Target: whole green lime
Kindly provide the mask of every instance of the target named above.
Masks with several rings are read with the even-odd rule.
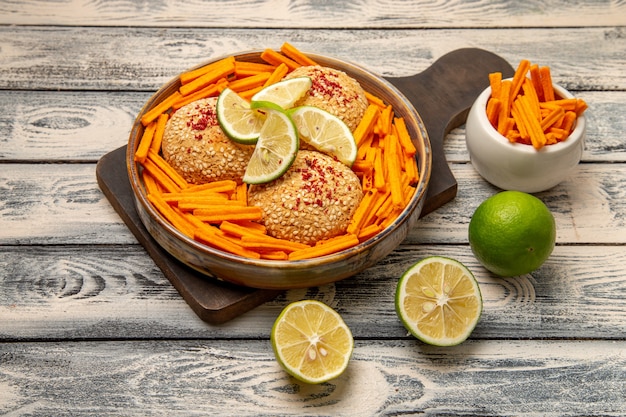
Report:
[[[529,194],[517,191],[503,191],[483,201],[474,212],[469,225],[469,241],[473,254],[485,268],[500,276],[515,276],[525,274],[537,269],[548,259],[554,248],[556,236],[556,227],[554,218],[551,212],[541,200]]]

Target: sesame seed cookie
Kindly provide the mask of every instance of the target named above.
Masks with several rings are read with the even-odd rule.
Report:
[[[322,153],[315,151],[300,150],[290,169],[281,177],[269,183],[250,186],[248,196],[248,204],[263,208],[263,222],[269,234],[275,237],[312,245],[318,241],[343,234],[363,196],[360,180],[352,170],[344,164]]]
[[[320,108],[336,116],[345,122],[351,131],[355,130],[367,109],[368,103],[364,90],[357,81],[342,71],[331,68],[319,66],[303,66],[296,69],[286,76],[285,79],[304,76],[310,77],[312,81],[312,86],[304,96],[296,102],[294,106],[310,105]]]
[[[229,139],[224,133],[218,123],[216,112],[216,106],[217,98],[213,97],[196,101],[182,107],[172,115],[166,126],[162,143],[162,152],[165,160],[190,183],[199,184],[215,181],[229,179],[241,183],[249,160],[254,150],[254,146],[239,144]]]

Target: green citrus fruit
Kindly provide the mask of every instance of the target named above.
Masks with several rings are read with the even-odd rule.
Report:
[[[295,124],[301,139],[315,148],[320,151],[335,157],[348,166],[352,166],[356,158],[358,149],[354,138],[349,128],[341,119],[326,111],[313,106],[302,106],[291,110],[288,112]]]
[[[354,342],[351,332],[339,314],[330,307],[318,301],[312,300],[304,300],[289,304],[281,313],[273,325],[270,336],[271,343],[277,360],[286,371],[297,379],[307,383],[318,384],[337,377],[342,374],[347,367],[353,350]]]
[[[226,135],[234,141],[244,144],[252,144],[256,143],[265,120],[265,115],[252,108],[248,102],[231,89],[227,88],[219,94],[216,106],[216,111],[219,124]]]
[[[475,256],[484,267],[496,274],[502,276],[515,276],[528,273],[538,268],[548,259],[554,248],[556,237],[556,227],[553,215],[543,202],[536,197],[529,194],[517,191],[504,191],[493,196],[481,203],[474,213],[470,221],[468,235],[471,248]]]
[[[270,109],[266,109],[266,119],[261,128],[256,145],[243,177],[243,182],[250,184],[256,184],[265,183],[276,179],[283,175],[292,164],[296,157],[299,146],[299,138],[295,125],[291,119],[286,113]]]
[[[477,324],[482,312],[482,297],[479,286],[472,273],[461,262],[445,257],[433,256],[421,260],[409,268],[400,279],[396,289],[395,306],[397,314],[406,329],[418,339],[428,344],[439,346],[451,346],[459,344],[467,339]]]
[[[309,77],[296,77],[289,79],[280,81],[264,88],[255,94],[251,99],[252,106],[256,107],[258,101],[271,102],[285,109],[289,109],[310,89],[312,82]]]

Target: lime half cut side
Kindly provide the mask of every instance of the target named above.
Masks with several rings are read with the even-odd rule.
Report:
[[[261,130],[254,150],[243,177],[243,182],[250,184],[259,184],[269,182],[278,178],[284,174],[292,164],[297,154],[299,146],[299,138],[294,124],[288,115],[282,112],[270,109],[266,109],[266,118]]]
[[[356,158],[358,149],[352,133],[349,128],[341,119],[330,113],[317,107],[311,106],[302,106],[293,109],[288,112],[295,124],[301,139],[319,151],[335,157],[340,161],[348,166],[352,166]]]
[[[325,304],[315,300],[304,300],[289,304],[281,313],[274,323],[270,337],[272,346],[277,360],[288,373],[297,379],[306,383],[317,384],[325,382],[335,378],[342,374],[347,367],[352,354],[354,343],[351,331],[337,312]]]
[[[219,124],[226,135],[234,141],[244,144],[252,144],[256,143],[265,120],[265,114],[251,108],[250,104],[233,90],[226,88],[219,94],[216,106],[216,111]]]
[[[482,313],[482,298],[479,286],[472,273],[460,262],[446,257],[432,256],[419,261],[408,269],[400,279],[397,287],[395,301],[396,311],[402,323],[410,333],[420,340],[430,345],[443,346],[451,346],[460,344],[467,339],[474,329]]]
[[[312,80],[308,77],[297,77],[289,79],[283,80],[270,85],[257,92],[251,99],[252,104],[254,107],[256,102],[262,101],[274,103],[284,109],[288,109],[294,106],[297,101],[305,95],[312,85]]]

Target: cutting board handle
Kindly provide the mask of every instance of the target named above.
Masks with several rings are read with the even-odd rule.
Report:
[[[449,167],[444,153],[443,142],[448,132],[464,123],[471,106],[480,93],[489,85],[488,74],[494,72],[502,72],[503,78],[513,77],[514,70],[506,60],[491,52],[476,48],[464,48],[450,52],[436,60],[431,66],[421,73],[405,77],[384,77],[400,90],[414,106],[423,121],[431,143],[433,159],[433,167],[425,204],[421,213],[422,217],[456,197],[457,182]]]

